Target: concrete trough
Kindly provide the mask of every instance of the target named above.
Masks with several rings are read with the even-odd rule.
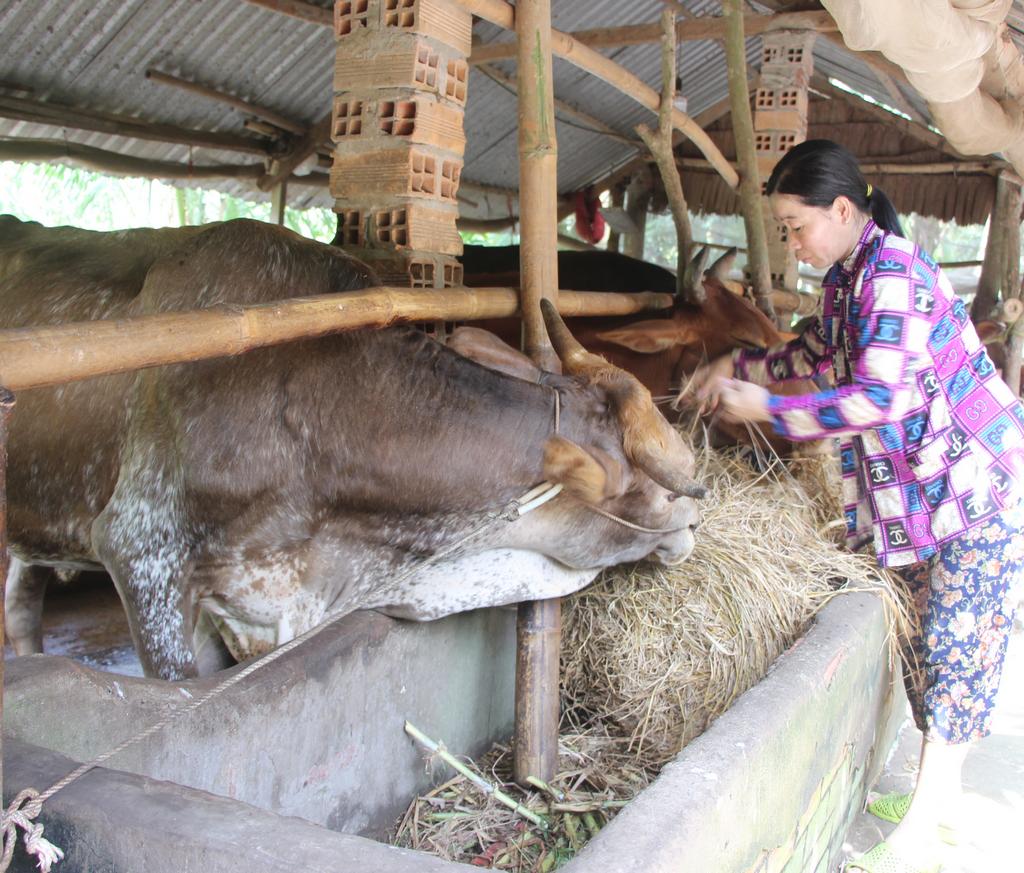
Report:
[[[68,851],[62,871],[266,873],[285,870],[414,873],[479,869],[376,843],[414,796],[433,780],[401,725],[407,718],[460,753],[476,754],[510,733],[513,701],[514,611],[488,609],[422,625],[396,621],[374,613],[355,613],[151,738],[84,776],[48,801],[41,815],[47,837]],[[776,663],[768,675],[664,769],[660,777],[563,869],[572,873],[679,871],[738,873],[826,873],[902,718],[902,698],[888,669],[882,607],[872,594],[842,594],[825,607],[808,633]],[[5,694],[4,782],[6,800],[28,785],[40,789],[215,684],[213,680],[170,683],[105,674],[63,658],[34,656],[8,661]],[[19,844],[13,869],[34,870]]]

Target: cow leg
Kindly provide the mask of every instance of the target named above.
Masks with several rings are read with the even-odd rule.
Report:
[[[20,656],[43,652],[42,613],[44,597],[48,584],[57,578],[53,568],[27,564],[11,556],[6,587],[5,604],[6,634],[16,654]]]
[[[137,433],[125,452],[125,459],[111,500],[94,521],[91,534],[94,550],[113,580],[123,604],[137,654],[146,675],[175,680],[198,675],[192,644],[193,635],[192,604],[186,593],[194,542],[188,531],[180,483],[172,452]]]

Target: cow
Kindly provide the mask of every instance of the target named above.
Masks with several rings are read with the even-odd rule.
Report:
[[[766,348],[786,339],[765,315],[741,295],[728,289],[725,278],[736,254],[733,248],[707,270],[707,248],[697,253],[688,266],[684,282],[688,289],[702,283],[706,302],[694,305],[677,294],[671,310],[628,316],[571,318],[567,324],[582,346],[637,376],[655,397],[674,396],[683,377],[702,363],[738,347]],[[559,287],[569,290],[621,292],[651,291],[676,294],[677,278],[664,268],[611,251],[560,251],[558,255]],[[463,259],[466,285],[473,287],[519,285],[518,246],[498,247],[467,246]],[[519,326],[513,319],[493,319],[474,323],[511,343],[517,342]]]
[[[726,278],[737,252],[731,248],[707,270],[708,250],[704,247],[689,263],[683,282],[693,298],[699,282],[706,300],[697,305],[676,294],[671,310],[620,317],[576,317],[567,322],[576,339],[588,349],[638,377],[656,398],[675,398],[686,377],[702,364],[737,348],[767,348],[793,337],[782,332]],[[618,253],[601,251],[559,251],[559,287],[570,290],[676,292],[677,278],[666,269]],[[518,247],[467,246],[463,259],[466,285],[481,287],[519,284]],[[474,323],[474,327],[491,331],[510,344],[518,341],[519,323],[511,319],[491,319]],[[718,443],[749,443],[752,438],[747,428],[718,420],[712,432]],[[804,393],[815,389],[810,382],[798,381],[770,387],[776,393]],[[791,454],[792,443],[766,432],[764,438],[778,454]],[[463,340],[457,333],[454,339],[456,346]]]
[[[634,378],[583,351],[549,308],[546,314],[566,374],[546,374],[510,348],[510,373],[499,373],[407,326],[353,331],[251,351],[244,355],[166,366],[20,392],[9,427],[8,536],[13,558],[8,603],[12,641],[19,653],[36,645],[40,591],[54,572],[103,567],[115,582],[145,674],[170,679],[202,675],[289,641],[326,618],[369,607],[420,621],[472,608],[566,594],[585,585],[601,567],[644,558],[677,563],[692,551],[701,489],[693,480],[694,456]],[[197,227],[103,233],[38,225],[0,217],[0,327],[14,328],[262,303],[292,297],[367,288],[377,283],[370,268],[342,251],[268,224],[239,220]],[[563,493],[518,519],[511,501],[546,479]]]

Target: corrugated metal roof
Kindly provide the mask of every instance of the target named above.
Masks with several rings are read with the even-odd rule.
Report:
[[[272,109],[300,123],[312,124],[329,110],[335,45],[330,29],[236,0],[6,0],[0,7],[0,95],[11,82],[32,89],[32,99],[53,101],[191,128],[245,135],[240,111],[145,79],[149,67],[201,82]],[[504,87],[475,70],[470,78],[466,119],[467,144],[464,180],[492,186],[517,186],[516,98]],[[251,163],[257,156],[214,149],[161,143],[0,118],[0,137],[63,139],[129,155],[185,163]],[[564,192],[579,189],[629,160],[636,152],[629,145],[589,130],[577,120],[558,113],[559,187]],[[557,96],[631,138],[638,122],[654,122],[654,114],[600,80],[556,58],[553,79]],[[679,49],[679,72],[691,114],[695,115],[727,96],[726,67],[723,47],[715,41],[683,42]],[[659,0],[641,0],[628,4],[610,0],[554,0],[553,25],[564,31],[657,21],[665,5]],[[815,69],[885,103],[893,99],[864,63],[826,39],[816,40]],[[601,50],[655,89],[660,88],[659,46],[649,44]],[[288,196],[292,206],[331,205],[330,196],[322,189],[291,185]],[[265,199],[250,182],[237,180],[203,184],[251,198]],[[498,27],[478,20],[473,37],[483,42],[510,38]],[[697,16],[721,14],[718,0],[687,0],[685,6]],[[751,38],[747,44],[748,64],[759,66],[760,38]],[[926,117],[928,108],[905,86],[902,94]],[[1024,21],[1024,0],[1016,0],[1010,23]],[[331,0],[316,0],[315,5],[330,9]],[[514,75],[513,63],[496,65]],[[495,200],[473,197],[479,205]]]

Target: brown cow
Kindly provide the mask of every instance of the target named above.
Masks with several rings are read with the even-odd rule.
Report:
[[[707,302],[697,306],[677,297],[673,309],[660,313],[615,317],[581,317],[569,319],[568,327],[584,347],[637,376],[655,397],[676,396],[682,376],[693,371],[699,364],[738,347],[766,348],[785,340],[769,319],[747,300],[727,289],[722,281],[735,255],[735,249],[721,257],[706,274],[707,249],[703,249],[690,263],[685,280],[688,287],[702,281]],[[559,252],[559,287],[569,290],[611,291],[655,291],[675,293],[676,277],[664,268],[611,252]],[[519,285],[516,247],[495,249],[495,266],[509,266],[510,251],[516,259],[506,272],[481,272],[488,261],[477,246],[465,260],[467,286]],[[477,327],[489,330],[511,345],[518,345],[520,325],[515,319],[493,319],[473,323]]]
[[[106,568],[123,601],[145,672],[175,679],[221,666],[221,638],[238,659],[251,656],[299,635],[326,617],[374,607],[405,617],[426,620],[469,608],[564,595],[586,584],[600,567],[647,557],[674,563],[690,554],[697,517],[693,454],[652,405],[649,394],[629,375],[583,353],[550,317],[568,375],[546,378],[522,355],[515,376],[496,373],[409,328],[353,331],[196,363],[161,367],[20,393],[9,435],[8,538],[15,559],[9,592],[15,645],[31,647],[40,576],[57,568]],[[367,287],[375,280],[367,266],[340,251],[268,224],[241,220],[204,227],[103,233],[41,226],[0,217],[0,326],[9,328],[247,304]],[[491,515],[545,479],[564,485],[564,494],[517,520],[494,520]],[[594,506],[641,527],[630,527],[593,511]],[[488,529],[467,542],[465,536],[490,518]],[[459,548],[429,567],[423,561]]]

